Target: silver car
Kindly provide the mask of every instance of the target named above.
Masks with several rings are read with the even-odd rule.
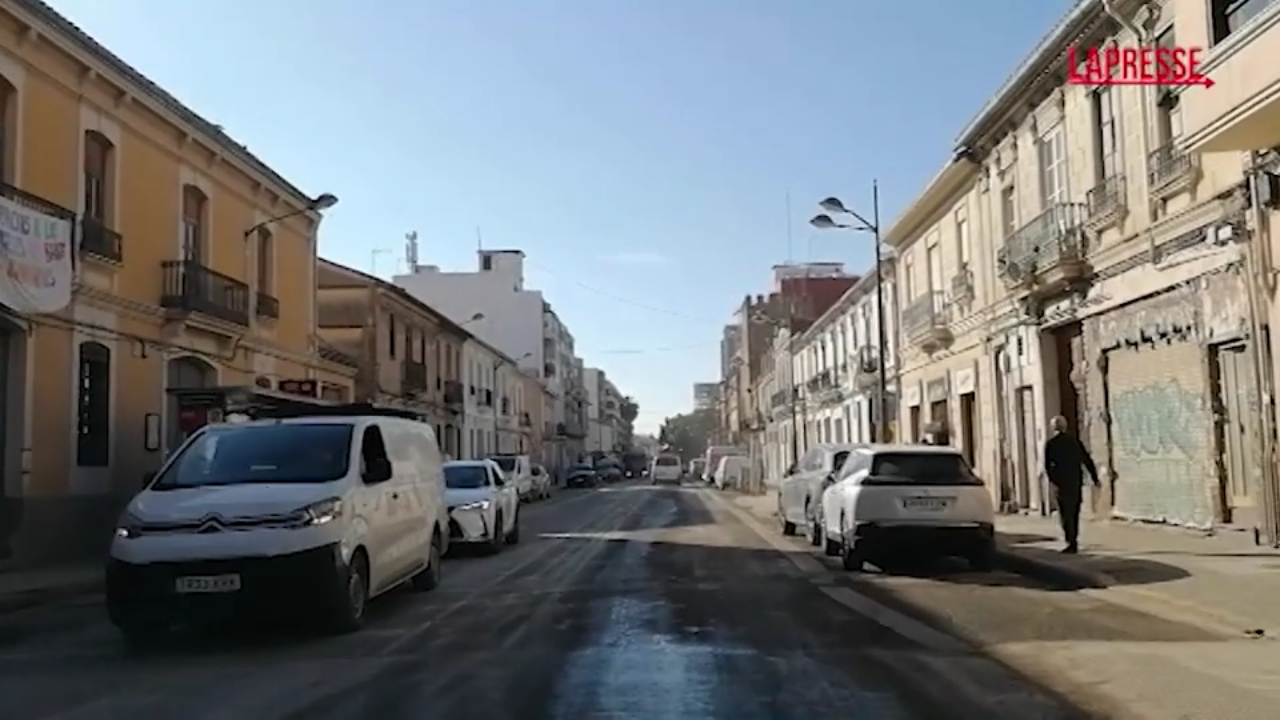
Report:
[[[787,472],[786,476],[781,480],[778,493],[778,513],[783,534],[794,535],[802,526],[812,546],[821,546],[824,540],[821,529],[822,492],[833,482],[845,460],[853,450],[866,447],[861,444],[821,444],[809,449]]]

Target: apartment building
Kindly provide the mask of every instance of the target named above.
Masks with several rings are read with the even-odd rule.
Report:
[[[720,387],[719,383],[713,382],[710,383],[704,382],[693,384],[693,403],[695,411],[711,411],[715,409],[719,400],[720,394]]]
[[[1115,516],[1196,526],[1260,527],[1265,519],[1260,441],[1261,407],[1255,360],[1258,318],[1250,312],[1247,158],[1232,144],[1249,135],[1242,127],[1225,135],[1208,130],[1213,111],[1220,129],[1235,110],[1195,88],[1063,85],[1068,47],[1208,45],[1205,27],[1258,31],[1276,12],[1264,3],[1205,3],[1213,17],[1193,2],[1146,3],[1082,0],[1050,33],[963,131],[954,157],[885,235],[898,252],[903,334],[902,410],[913,438],[924,419],[946,420],[953,433],[975,436],[975,463],[1005,508],[1048,508],[1051,502],[1040,471],[1047,419],[1062,413],[1091,449],[1106,479],[1097,507]],[[1220,79],[1227,102],[1237,98],[1238,78],[1251,77],[1235,68]],[[1227,50],[1209,48],[1206,71],[1224,74]],[[1252,20],[1221,18],[1226,6],[1255,5]],[[1239,44],[1223,34],[1222,48]]]
[[[394,276],[393,282],[420,300],[442,312],[474,335],[509,357],[519,358],[518,369],[535,375],[547,386],[551,396],[543,409],[545,448],[551,454],[543,460],[553,466],[569,463],[575,457],[583,435],[581,424],[570,422],[579,412],[580,397],[568,397],[566,384],[574,369],[574,340],[572,334],[540,291],[526,287],[524,272],[525,253],[517,249],[482,249],[477,251],[477,269],[473,271],[447,272],[434,265],[413,265],[409,274]]]
[[[531,424],[528,424],[527,383],[528,376],[513,363],[501,358],[494,360],[497,364],[495,383],[497,395],[497,405],[495,410],[496,452],[506,454],[533,454],[533,449],[530,436]]]
[[[794,386],[786,397],[778,395],[777,403],[796,404],[795,414],[803,423],[801,447],[819,443],[867,443],[879,441],[878,421],[880,407],[896,406],[897,387],[893,320],[895,316],[893,299],[892,260],[885,263],[885,294],[884,400],[880,399],[881,348],[877,302],[877,277],[874,271],[861,278],[791,343],[789,359]],[[889,419],[896,413],[890,410]]]
[[[337,198],[307,194],[54,11],[35,0],[0,1],[0,202],[11,244],[20,241],[29,251],[21,258],[10,248],[11,269],[0,297],[0,338],[4,394],[0,456],[6,478],[0,485],[0,562],[22,564],[70,560],[101,551],[121,505],[187,433],[225,410],[229,398],[251,399],[312,391],[324,384],[349,391],[356,370],[319,357],[313,344],[315,241],[322,214]]]
[[[763,461],[765,479],[779,479],[786,474],[786,470],[798,460],[803,451],[796,428],[803,420],[799,394],[793,374],[794,365],[792,348],[795,335],[786,323],[778,327],[762,361],[762,378],[758,384],[756,394],[765,405],[760,409],[765,416],[765,435]]]
[[[364,272],[322,259],[317,277],[318,333],[326,348],[356,360],[359,370],[352,399],[402,408],[423,414],[432,423],[442,450],[452,458],[466,457],[471,448],[467,412],[474,409],[474,395],[467,394],[466,345],[473,339],[466,330],[441,313],[391,283]]]

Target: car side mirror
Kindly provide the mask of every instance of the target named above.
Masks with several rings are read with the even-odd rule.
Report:
[[[143,488],[150,486],[157,476],[157,471],[149,471],[144,473],[142,483]]]
[[[390,480],[392,476],[392,469],[390,459],[383,457],[379,458],[366,460],[363,479],[366,484],[374,484],[384,482]]]

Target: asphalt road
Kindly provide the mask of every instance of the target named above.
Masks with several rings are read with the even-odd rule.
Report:
[[[808,554],[794,556],[712,490],[629,485],[570,493],[524,509],[521,544],[497,556],[449,559],[442,587],[431,594],[396,593],[375,604],[369,626],[354,636],[316,638],[277,630],[251,629],[240,635],[192,638],[155,654],[130,654],[105,620],[96,598],[0,618],[0,717],[18,719],[176,718],[337,719],[449,718],[593,720],[606,718],[776,720],[812,717],[879,720],[907,718],[1075,718],[1083,715],[980,652],[891,607],[899,601],[860,579],[805,564],[820,562]],[[963,599],[964,584],[925,579],[919,585]]]

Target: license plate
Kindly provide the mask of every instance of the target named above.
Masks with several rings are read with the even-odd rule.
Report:
[[[241,590],[241,577],[237,574],[227,574],[214,576],[198,576],[178,577],[175,582],[175,591],[180,594],[211,594],[235,592]]]
[[[906,498],[902,500],[903,510],[926,512],[941,512],[946,510],[949,506],[951,502],[951,498],[921,498]]]

